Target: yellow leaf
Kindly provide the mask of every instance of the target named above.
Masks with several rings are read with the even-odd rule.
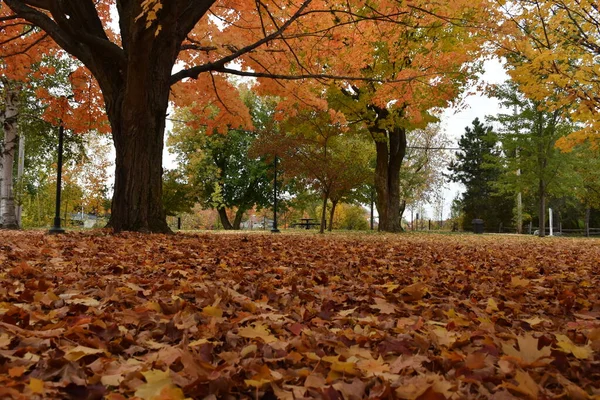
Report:
[[[257,346],[254,344],[253,344],[245,347],[241,350],[240,355],[242,358],[248,355],[257,351]]]
[[[588,345],[582,346],[578,346],[572,342],[570,338],[565,335],[556,334],[557,344],[562,351],[566,353],[572,353],[576,358],[581,359],[588,359],[593,356],[593,352],[592,348]]]
[[[552,322],[549,320],[540,318],[536,316],[528,319],[524,319],[521,321],[527,322],[530,326],[534,327],[533,326],[546,322]]]
[[[64,358],[70,361],[76,361],[86,356],[95,354],[104,353],[104,350],[91,348],[84,346],[78,346],[69,350],[65,353]]]
[[[208,307],[204,307],[202,311],[204,315],[214,317],[221,318],[223,314],[223,310],[219,307],[207,306]]]
[[[345,310],[343,310],[338,313],[341,317],[346,317],[352,314],[357,308],[356,307],[351,309]]]
[[[516,287],[524,287],[528,286],[530,282],[528,279],[524,279],[517,277],[513,276],[511,280],[511,286]]]
[[[533,399],[537,399],[539,392],[539,388],[538,384],[534,381],[528,373],[521,370],[516,371],[515,379],[517,386],[509,382],[505,382],[502,386],[508,389],[513,390],[517,392],[525,395]]]
[[[262,339],[266,343],[270,343],[278,340],[272,335],[270,335],[269,331],[266,326],[259,323],[254,323],[252,327],[246,327],[239,329],[238,334],[239,336],[253,339],[258,338]]]
[[[29,384],[29,388],[33,393],[38,394],[43,394],[44,392],[44,382],[41,380],[35,378],[31,378]]]
[[[124,378],[122,375],[116,374],[114,375],[103,375],[101,378],[101,383],[105,386],[114,386],[116,387],[120,385]]]
[[[5,333],[4,333],[0,335],[0,348],[5,348],[9,346],[12,340],[12,337]]]
[[[270,380],[266,379],[261,379],[259,380],[244,380],[244,383],[249,386],[255,387],[256,388],[260,388],[264,385],[271,382]]]
[[[160,399],[177,400],[184,400],[184,393],[178,388],[173,385],[170,376],[170,371],[152,370],[142,372],[147,382],[138,387],[134,395],[144,400],[156,400]]]
[[[339,356],[326,356],[321,359],[326,362],[331,363],[331,370],[337,372],[354,375],[358,373],[358,372],[355,366],[355,363],[351,362],[345,362],[339,361]]]
[[[399,287],[399,285],[390,283],[387,283],[381,286],[386,289],[388,293],[392,292]]]
[[[551,350],[549,347],[545,347],[538,351],[538,339],[529,333],[527,333],[523,336],[519,336],[517,339],[519,350],[518,350],[510,344],[502,343],[502,350],[507,355],[516,358],[522,366],[534,364],[548,364],[550,361]]]
[[[384,362],[381,356],[376,360],[372,359],[368,360],[362,360],[357,363],[358,368],[365,373],[365,375],[370,377],[373,376],[384,375],[382,374],[390,372],[390,366]]]
[[[487,313],[490,313],[500,311],[496,302],[493,298],[489,298],[486,310]]]
[[[422,299],[425,294],[426,294],[428,290],[427,285],[423,282],[418,282],[408,286],[402,289],[400,293],[404,295],[403,297],[405,301],[414,301]]]

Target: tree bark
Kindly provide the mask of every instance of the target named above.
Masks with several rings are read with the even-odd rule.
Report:
[[[15,152],[18,137],[17,133],[18,103],[19,89],[12,84],[5,81],[5,109],[3,118],[4,144],[2,154],[2,181],[1,190],[2,228],[7,229],[18,229],[19,227],[17,220],[13,189],[13,168]]]
[[[130,41],[132,46],[123,80],[116,78],[109,68],[103,66],[100,72],[95,73],[102,88],[105,100],[107,112],[111,125],[116,154],[115,184],[111,217],[109,224],[115,231],[125,230],[147,232],[172,232],[167,224],[162,202],[162,159],[165,124],[165,119],[167,112],[172,66],[179,50],[179,44],[174,40],[153,40],[148,37],[155,35],[151,29],[144,29],[133,23],[132,29],[137,31]]]
[[[332,206],[330,212],[329,224],[328,229],[330,232],[332,231],[334,216],[337,204],[338,204],[338,200],[332,200]]]
[[[405,211],[406,207],[406,201],[404,198],[400,203],[399,209],[399,213],[400,227],[401,231],[405,231],[404,230],[402,227],[402,223],[403,215]]]
[[[323,194],[323,203],[322,208],[320,225],[320,229],[319,233],[323,234],[326,228],[326,211],[328,199],[328,196],[325,194]]]
[[[379,214],[379,231],[390,232],[397,232],[401,231],[400,218],[400,169],[406,153],[407,140],[405,128],[397,127],[387,131],[384,139],[381,139],[381,131],[373,132],[374,137],[378,137],[375,142],[376,148],[375,187],[376,189],[377,197],[376,201]]]
[[[227,212],[225,207],[219,207],[218,210],[218,214],[222,225],[225,230],[233,230],[234,228],[229,219],[227,215]]]
[[[243,216],[246,210],[242,208],[238,208],[235,215],[234,221],[232,227],[233,230],[240,230],[240,228]]]

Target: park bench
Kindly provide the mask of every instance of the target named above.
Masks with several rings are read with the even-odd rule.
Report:
[[[301,222],[294,223],[293,226],[296,227],[301,227],[308,230],[312,226],[320,226],[320,223],[316,222],[310,222],[312,221],[316,221],[315,219],[309,218],[300,218]]]

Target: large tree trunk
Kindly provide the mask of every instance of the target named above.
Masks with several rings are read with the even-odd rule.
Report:
[[[225,230],[233,230],[234,228],[230,221],[229,220],[226,209],[225,207],[219,207],[218,210],[219,217],[222,225]]]
[[[13,168],[16,145],[18,140],[17,129],[18,103],[19,89],[5,81],[5,110],[3,119],[4,139],[4,144],[2,154],[2,183],[1,187],[2,219],[2,228],[7,229],[19,229],[17,220],[13,189]]]
[[[394,129],[387,131],[387,140],[379,138],[375,141],[376,147],[376,156],[375,185],[377,196],[377,207],[379,215],[379,231],[390,232],[397,232],[401,231],[400,218],[400,193],[399,184],[400,170],[406,151],[407,142],[406,139],[406,131],[404,128],[396,127]]]
[[[135,48],[130,50],[127,70],[121,87],[115,87],[113,82],[100,79],[108,115],[111,125],[116,154],[115,185],[109,226],[116,231],[171,232],[166,222],[166,217],[162,203],[162,159],[165,124],[170,87],[171,70],[179,48],[175,41],[151,40],[143,37],[155,35],[151,29],[141,29],[133,40]]]

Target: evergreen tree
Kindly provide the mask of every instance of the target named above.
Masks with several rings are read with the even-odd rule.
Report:
[[[491,126],[483,125],[477,117],[473,122],[473,127],[465,127],[465,132],[459,140],[460,151],[456,155],[456,160],[451,163],[448,169],[452,173],[448,176],[452,182],[462,183],[466,189],[460,200],[463,217],[463,229],[471,229],[472,220],[478,218],[483,220],[487,229],[495,231],[501,223],[505,226],[510,224],[512,212],[512,198],[495,192],[493,185],[499,178],[501,171],[492,161],[501,155],[497,145],[498,139]]]

